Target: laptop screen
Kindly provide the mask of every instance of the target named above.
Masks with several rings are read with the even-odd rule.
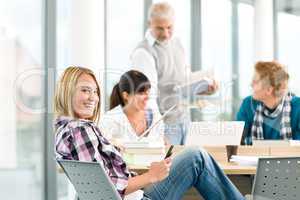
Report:
[[[188,132],[187,138],[186,145],[208,146],[229,145],[240,145],[241,139],[243,132],[244,126],[244,122],[242,121],[218,121],[210,122],[203,121],[199,122],[192,122],[190,125]]]

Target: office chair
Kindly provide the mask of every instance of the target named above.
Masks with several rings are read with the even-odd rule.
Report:
[[[259,200],[300,200],[300,157],[283,157],[281,158],[259,158],[257,170],[254,181],[252,192],[252,197],[248,199]]]
[[[95,162],[84,162],[72,160],[57,160],[57,161],[74,187],[77,194],[80,200],[122,200],[119,194],[116,190],[110,179],[106,173],[104,169],[99,163]]]

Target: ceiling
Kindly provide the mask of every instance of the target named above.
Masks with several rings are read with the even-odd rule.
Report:
[[[278,11],[281,11],[296,15],[300,15],[300,0],[276,0],[277,8]]]
[[[285,12],[296,15],[300,16],[300,0],[274,0],[277,11],[284,12]],[[238,2],[253,5],[255,1],[265,1],[263,0],[238,0]]]

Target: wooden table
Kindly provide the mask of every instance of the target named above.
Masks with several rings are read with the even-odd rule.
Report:
[[[225,146],[206,146],[208,147],[203,147],[206,151],[210,153],[212,156],[218,163],[225,174],[230,175],[254,175],[256,172],[256,166],[242,166],[232,162],[228,162],[227,160],[228,160],[227,150]],[[137,165],[129,165],[130,169],[135,171],[140,174],[145,172],[149,169],[148,168],[147,166]],[[188,147],[177,145],[174,148],[173,152],[173,156],[175,156]],[[195,148],[201,148],[199,147],[192,147]]]
[[[225,163],[219,163],[219,164],[221,168],[224,172],[225,174],[230,175],[255,175],[256,171],[256,167],[254,166],[242,166],[235,163],[229,162]],[[134,171],[135,171],[140,174],[145,172],[149,169],[148,168],[147,166],[135,165],[129,165],[129,168]]]
[[[226,147],[214,146],[215,147],[209,146],[211,147],[204,147],[205,150],[211,154],[213,158],[217,161],[221,168],[224,172],[239,189],[243,195],[251,193],[251,190],[253,178],[256,172],[256,166],[242,166],[232,162],[228,162],[228,150]],[[270,146],[239,146],[236,152],[233,152],[238,155],[257,156],[261,155],[266,156],[300,156],[300,147],[292,147]],[[197,200],[202,199],[193,187],[192,189],[187,192],[183,199],[184,200]],[[140,174],[146,172],[149,168],[146,166],[129,165],[129,168],[136,171]],[[174,151],[174,156],[179,153],[187,147],[181,146],[175,146]],[[59,173],[63,171],[59,168]]]
[[[255,175],[256,171],[256,166],[245,166],[239,165],[235,163],[228,162],[226,163],[219,163],[220,166],[223,170],[225,174],[230,175]]]
[[[211,154],[218,163],[221,168],[224,172],[237,187],[243,195],[250,194],[251,192],[253,178],[256,172],[256,166],[242,166],[232,162],[228,162],[227,150],[225,146],[223,147],[217,146],[211,147],[204,147],[204,149]],[[184,194],[183,200],[203,200],[203,198],[196,192],[195,188],[192,188]],[[130,169],[137,172],[139,174],[145,173],[148,169],[148,166],[130,165],[129,166]],[[174,146],[174,156],[179,153],[187,147],[181,146]],[[252,151],[253,149],[249,150]]]

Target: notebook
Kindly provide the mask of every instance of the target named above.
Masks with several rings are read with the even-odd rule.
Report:
[[[244,127],[244,122],[242,121],[216,121],[212,122],[203,121],[199,122],[192,122],[189,127],[186,143],[186,145],[199,146],[209,146],[230,145],[240,145]]]

